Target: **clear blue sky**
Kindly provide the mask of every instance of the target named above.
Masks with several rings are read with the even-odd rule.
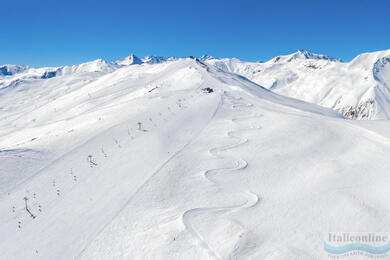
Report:
[[[133,53],[139,56],[152,55],[171,56],[199,56],[205,53],[219,57],[236,57],[250,61],[267,60],[278,55],[292,53],[299,49],[305,49],[310,51],[348,60],[360,53],[390,48],[390,24],[389,19],[390,1],[344,0],[281,1],[223,0],[210,1],[162,0],[123,1],[117,0],[67,0],[63,1],[49,0],[18,0],[16,1],[1,1],[0,6],[1,27],[0,32],[0,64],[28,64],[34,66],[47,66],[75,64],[99,58],[115,60]]]

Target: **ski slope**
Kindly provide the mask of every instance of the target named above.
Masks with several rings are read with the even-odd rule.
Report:
[[[321,259],[323,255],[323,236],[330,231],[384,231],[390,227],[389,174],[390,137],[388,121],[350,121],[330,109],[277,94],[239,75],[225,71],[196,59],[185,58],[156,62],[110,63],[100,60],[75,66],[23,70],[0,79],[1,112],[0,117],[0,229],[0,259]]]

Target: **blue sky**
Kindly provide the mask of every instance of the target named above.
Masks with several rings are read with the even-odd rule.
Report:
[[[390,25],[388,21],[390,1],[342,0],[314,1],[261,1],[247,0],[233,1],[229,0],[163,1],[145,0],[141,1],[97,0],[62,1],[32,0],[18,0],[16,1],[1,1],[0,6],[1,27],[0,32],[0,64],[28,64],[32,66],[50,66],[76,64],[100,58],[111,60],[122,58],[134,52],[137,56],[153,55],[170,56],[199,56],[206,53],[218,57],[236,57],[249,61],[267,60],[277,55],[293,53],[300,48],[349,61],[359,53],[390,48]]]

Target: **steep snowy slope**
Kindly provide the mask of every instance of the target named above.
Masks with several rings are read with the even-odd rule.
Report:
[[[390,50],[377,52],[361,54],[349,63],[339,61],[324,55],[313,54],[306,51],[302,51],[289,55],[276,57],[264,63],[254,63],[241,61],[237,59],[216,59],[209,57],[204,58],[207,63],[214,65],[223,70],[239,74],[277,93],[303,100],[333,109],[350,118],[363,119],[390,119],[390,97],[389,93],[390,77]]]
[[[358,121],[347,121],[330,109],[278,95],[240,76],[220,70],[192,58],[150,65],[146,63],[95,72],[95,64],[90,70],[67,73],[48,78],[25,78],[17,86],[0,88],[1,113],[0,118],[0,232],[0,259],[265,259],[322,259],[323,235],[330,231],[381,231],[390,229],[389,174],[390,141],[384,134],[390,130],[388,122],[373,122],[369,127]]]

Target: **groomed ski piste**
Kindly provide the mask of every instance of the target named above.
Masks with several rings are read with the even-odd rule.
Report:
[[[355,121],[347,119],[330,109],[276,94],[239,75],[225,71],[196,59],[184,58],[152,64],[134,64],[119,66],[96,61],[55,77],[43,78],[34,76],[52,69],[31,70],[28,75],[17,74],[1,78],[0,99],[0,233],[0,259],[273,259],[322,259],[324,234],[331,231],[381,231],[390,229],[390,160],[390,127],[388,121]]]

